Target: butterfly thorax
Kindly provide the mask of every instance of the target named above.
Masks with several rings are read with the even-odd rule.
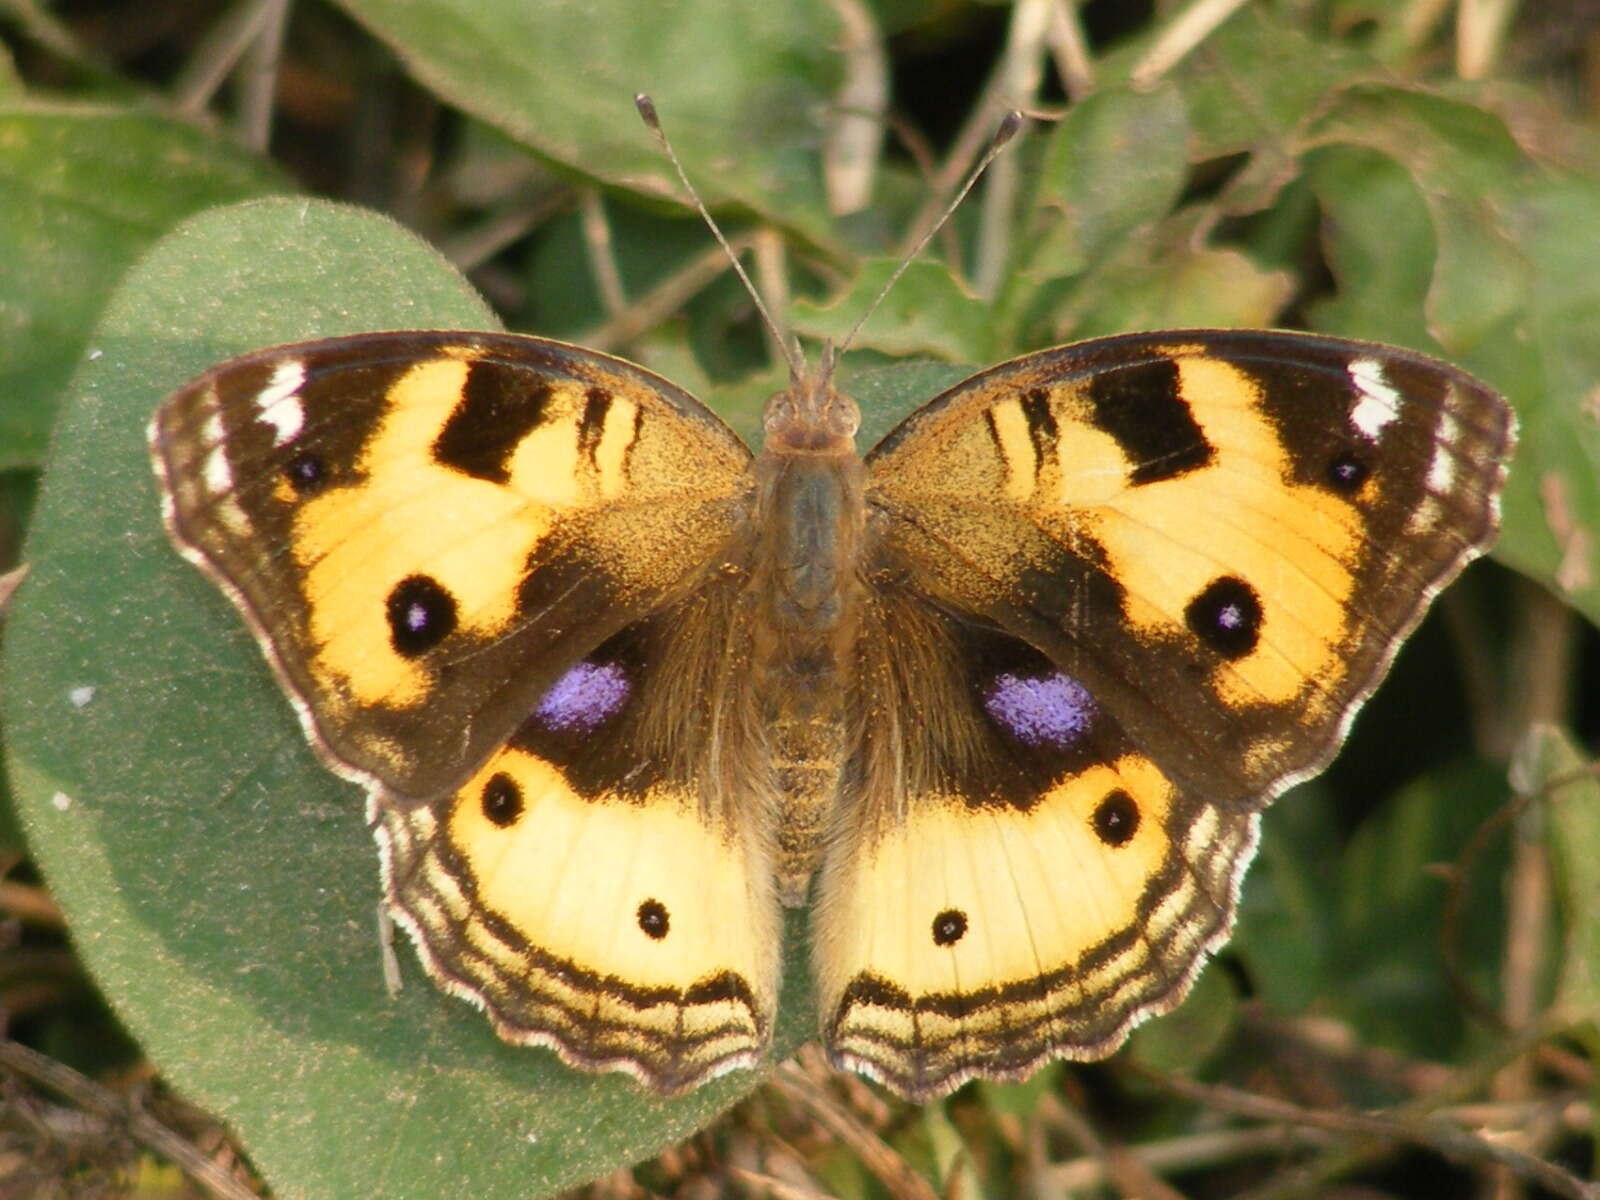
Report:
[[[859,609],[859,563],[863,524],[865,467],[853,444],[859,415],[854,402],[831,389],[824,374],[798,376],[789,389],[767,402],[765,447],[755,463],[757,547],[752,577],[759,613],[754,636],[755,686],[767,728],[779,800],[777,858],[779,890],[786,903],[799,904],[821,855],[823,835],[834,802],[842,753],[841,674],[852,656]]]

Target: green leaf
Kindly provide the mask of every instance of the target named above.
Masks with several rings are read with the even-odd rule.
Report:
[[[677,200],[682,192],[660,150],[633,108],[635,93],[648,92],[691,176],[712,202],[732,200],[823,245],[834,241],[816,158],[828,105],[844,71],[837,49],[839,26],[830,6],[817,0],[749,4],[734,0],[699,0],[647,5],[610,0],[527,3],[523,0],[344,0],[343,7],[392,47],[422,82],[444,98],[554,160],[591,178]]]
[[[209,206],[291,188],[269,165],[191,126],[153,114],[85,108],[15,106],[0,111],[0,263],[0,397],[0,469],[39,465],[60,396],[84,349],[84,336],[119,276],[146,247],[181,218]]]
[[[325,203],[266,201],[200,215],[160,243],[118,288],[71,391],[26,552],[34,571],[16,599],[5,643],[3,687],[11,778],[32,849],[99,984],[148,1054],[179,1088],[229,1121],[279,1195],[535,1196],[603,1174],[682,1138],[755,1084],[755,1073],[736,1073],[678,1101],[650,1098],[620,1076],[591,1077],[562,1067],[550,1053],[500,1044],[479,1014],[433,988],[402,945],[403,991],[390,998],[382,985],[377,935],[378,871],[358,792],[318,766],[262,658],[224,597],[165,544],[143,429],[162,396],[216,359],[267,343],[369,329],[493,327],[494,320],[471,289],[430,249],[385,219]],[[787,991],[778,1054],[786,1054],[814,1028],[804,983]]]
[[[1428,1057],[1448,1058],[1463,1029],[1461,1003],[1442,967],[1443,917],[1447,886],[1439,877],[1438,867],[1454,862],[1477,827],[1505,800],[1504,775],[1477,764],[1463,764],[1422,777],[1403,788],[1357,830],[1340,866],[1338,944],[1333,965],[1334,977],[1346,982],[1326,996],[1332,1008],[1370,1039]],[[1467,881],[1461,920],[1454,934],[1461,961],[1473,986],[1493,988],[1503,925],[1500,886],[1505,856],[1498,851],[1477,857]]]
[[[1600,430],[1588,415],[1600,369],[1600,348],[1592,334],[1600,317],[1600,241],[1593,236],[1600,184],[1581,176],[1536,169],[1495,115],[1459,101],[1386,87],[1363,87],[1344,94],[1310,134],[1309,176],[1328,219],[1325,248],[1340,285],[1340,296],[1313,309],[1316,324],[1333,332],[1394,342],[1445,354],[1503,391],[1519,413],[1517,462],[1505,496],[1503,528],[1495,556],[1544,581],[1590,619],[1600,624]]]
[[[1239,1001],[1237,992],[1226,972],[1208,963],[1197,979],[1191,992],[1178,1008],[1136,1028],[1130,1037],[1126,1053],[1134,1061],[1159,1072],[1193,1070],[1219,1047],[1233,1028]]]
[[[850,371],[844,380],[844,390],[858,402],[862,412],[862,423],[857,444],[872,447],[904,419],[943,392],[975,373],[977,368],[934,361],[909,361],[897,362],[861,369],[851,361],[846,364]]]
[[[1520,424],[1518,458],[1507,492],[1502,534],[1495,557],[1541,580],[1595,624],[1600,625],[1600,426],[1593,417],[1600,371],[1600,240],[1595,237],[1596,214],[1600,212],[1600,182],[1584,177],[1541,174],[1503,214],[1529,264],[1533,285],[1525,313],[1510,335],[1479,347],[1465,363],[1505,390],[1517,408]]]
[[[1124,241],[1168,214],[1179,198],[1188,176],[1188,126],[1183,98],[1176,88],[1168,86],[1142,93],[1122,86],[1099,90],[1070,107],[1050,137],[1038,178],[1034,209],[1049,222],[1044,242],[1025,245],[1018,264],[1027,275],[1039,277],[1073,274],[1097,262]]]
[[[1512,774],[1518,791],[1526,795],[1545,791],[1543,828],[1551,854],[1556,893],[1564,927],[1564,946],[1561,955],[1554,1003],[1563,1016],[1588,1025],[1587,1033],[1592,1045],[1600,1045],[1600,781],[1595,777],[1593,761],[1565,731],[1545,724],[1530,729],[1516,756]]]
[[[1336,935],[1338,830],[1331,818],[1331,788],[1323,778],[1290,790],[1263,814],[1257,861],[1245,877],[1241,891],[1237,929],[1228,950],[1242,956],[1254,990],[1272,1012],[1287,1015],[1305,1012],[1336,986],[1332,968]]]
[[[1131,330],[1203,327],[1258,327],[1272,325],[1293,291],[1294,279],[1285,271],[1264,269],[1239,250],[1198,246],[1189,238],[1150,261],[1118,261],[1090,273],[1057,315],[1056,339],[1103,336]],[[1130,246],[1130,260],[1142,252],[1144,247]]]
[[[1432,217],[1438,249],[1434,283],[1428,298],[1428,324],[1441,345],[1457,353],[1500,331],[1505,321],[1523,306],[1531,278],[1528,263],[1504,227],[1500,204],[1533,167],[1511,138],[1500,119],[1485,110],[1426,93],[1387,86],[1350,87],[1306,135],[1306,146],[1339,143],[1364,146],[1388,155],[1411,172]]]
[[[855,345],[898,355],[931,355],[955,361],[985,361],[991,356],[993,343],[991,306],[968,292],[941,263],[925,259],[911,263],[859,333]],[[791,307],[790,320],[793,331],[838,342],[848,335],[870,302],[874,301],[892,272],[900,265],[897,259],[877,259],[867,262],[853,279],[849,292],[823,308],[800,299]]]
[[[1441,352],[1425,321],[1424,310],[1433,281],[1437,249],[1430,214],[1412,175],[1389,157],[1360,147],[1334,146],[1313,152],[1306,160],[1308,178],[1323,211],[1322,235],[1325,255],[1339,287],[1336,296],[1312,306],[1313,325],[1326,332]]]
[[[1279,188],[1297,174],[1295,131],[1324,105],[1335,89],[1377,72],[1371,60],[1342,42],[1309,36],[1301,23],[1279,16],[1270,6],[1247,5],[1210,35],[1174,69],[1169,78],[1181,89],[1188,117],[1191,159],[1197,163],[1247,153],[1249,161],[1228,183],[1225,198],[1228,212],[1254,211],[1268,205]],[[1159,25],[1113,55],[1107,65],[1108,76],[1136,61],[1159,29]]]

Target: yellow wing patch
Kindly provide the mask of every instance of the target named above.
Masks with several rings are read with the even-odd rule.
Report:
[[[641,799],[579,795],[550,764],[527,752],[509,748],[491,759],[438,816],[431,808],[383,810],[378,828],[389,904],[413,935],[432,975],[443,985],[483,1006],[503,1038],[552,1046],[566,1061],[591,1069],[624,1068],[662,1091],[682,1091],[730,1069],[754,1064],[768,1043],[776,1002],[779,928],[771,875],[760,846],[699,814],[692,795],[658,786]]]
[[[1213,811],[1186,799],[1147,758],[1131,754],[1062,779],[1028,809],[970,805],[958,796],[914,796],[905,823],[839,849],[826,866],[815,956],[827,1035],[835,1059],[913,1096],[939,1095],[974,1074],[1018,1078],[1051,1057],[1099,1058],[1140,1018],[1175,1003],[1205,947],[1227,936],[1238,857],[1254,838],[1254,820],[1219,825]]]

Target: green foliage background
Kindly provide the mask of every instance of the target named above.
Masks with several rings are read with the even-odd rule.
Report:
[[[165,545],[143,427],[162,396],[213,361],[260,345],[367,329],[510,327],[619,349],[694,390],[746,434],[783,371],[769,363],[743,293],[724,271],[623,338],[597,283],[585,216],[606,221],[624,295],[649,312],[711,244],[631,106],[634,92],[650,91],[687,168],[736,239],[750,234],[795,295],[786,320],[804,338],[840,337],[879,287],[932,188],[894,144],[873,152],[875,201],[857,212],[833,212],[821,167],[846,116],[838,98],[886,50],[885,22],[927,38],[940,19],[865,8],[867,53],[841,27],[843,7],[821,3],[352,0],[297,12],[286,41],[292,61],[327,78],[346,64],[390,89],[392,131],[370,178],[312,154],[316,136],[286,116],[277,158],[242,148],[225,119],[198,119],[137,74],[38,48],[41,26],[16,21],[16,64],[0,84],[0,505],[27,533],[29,572],[5,628],[3,717],[11,803],[87,968],[136,1043],[174,1085],[227,1121],[277,1196],[528,1195],[577,1184],[653,1154],[703,1125],[760,1082],[747,1073],[670,1103],[499,1044],[475,1014],[435,993],[402,949],[406,989],[390,998],[377,971],[375,862],[356,793],[318,768],[257,652],[224,600]],[[1419,633],[1334,769],[1272,810],[1226,971],[1211,970],[1183,1010],[1142,1030],[1109,1072],[1150,1065],[1229,1079],[1250,1069],[1253,1011],[1340,1021],[1361,1043],[1463,1067],[1493,1052],[1493,1033],[1470,1021],[1440,959],[1445,890],[1434,875],[1509,798],[1504,759],[1521,742],[1524,791],[1583,765],[1585,752],[1556,729],[1524,737],[1541,710],[1524,699],[1543,671],[1575,693],[1578,668],[1527,656],[1532,622],[1600,620],[1596,527],[1600,512],[1600,141],[1528,79],[1464,83],[1439,67],[1443,35],[1413,44],[1365,6],[1250,3],[1159,73],[1148,65],[1173,23],[1166,10],[1122,25],[1096,49],[1094,86],[1066,103],[1054,83],[1010,99],[1060,119],[1035,122],[868,323],[843,371],[865,408],[868,442],[969,367],[1062,341],[1142,327],[1291,325],[1402,344],[1450,358],[1502,389],[1519,410],[1521,439],[1494,568],[1475,569],[1454,595],[1456,647],[1436,621]],[[1555,858],[1560,921],[1543,933],[1544,996],[1590,1052],[1597,1001],[1593,799],[1564,798],[1539,833]],[[972,1087],[949,1103],[988,1114],[989,1132],[954,1134],[940,1107],[902,1119],[894,1143],[939,1189],[958,1175],[981,1194],[1004,1195],[1017,1154],[994,1129],[1071,1080],[1061,1067],[1020,1088]],[[1500,854],[1466,879],[1456,940],[1466,982],[1493,1000],[1505,949]],[[803,969],[789,972],[780,1050],[791,1052],[812,1029]],[[994,50],[996,79],[1022,79],[1018,5]],[[824,1159],[815,1173],[846,1194],[876,1195],[858,1163]],[[982,129],[999,113],[974,84],[961,115]],[[1155,1130],[1195,1118],[1142,1093]],[[495,311],[436,247],[472,266]],[[397,118],[422,110],[421,135]]]

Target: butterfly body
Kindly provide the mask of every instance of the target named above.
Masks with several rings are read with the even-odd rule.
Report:
[[[825,380],[806,376],[768,403],[765,446],[753,464],[755,502],[749,527],[762,532],[751,545],[758,564],[750,579],[751,606],[759,616],[752,633],[756,644],[753,678],[766,741],[755,753],[771,764],[777,804],[772,823],[779,897],[789,907],[802,904],[821,855],[836,797],[845,735],[843,699],[852,664],[860,617],[865,468],[853,444],[859,415],[853,402],[833,391]]]
[[[1433,595],[1492,540],[1514,423],[1502,399],[1456,368],[1408,351],[1294,333],[1198,331],[1127,335],[1031,354],[976,375],[918,410],[863,458],[853,444],[859,415],[825,365],[770,401],[757,455],[689,395],[631,363],[541,339],[495,334],[381,333],[277,348],[224,363],[173,394],[157,413],[150,436],[171,536],[243,612],[325,763],[367,789],[388,904],[440,986],[483,1007],[500,1035],[674,1093],[762,1059],[777,1011],[782,907],[809,901],[820,1036],[832,1060],[922,1100],[976,1076],[1016,1079],[1050,1058],[1107,1055],[1139,1020],[1174,1007],[1229,927],[1263,806],[1322,767]]]

